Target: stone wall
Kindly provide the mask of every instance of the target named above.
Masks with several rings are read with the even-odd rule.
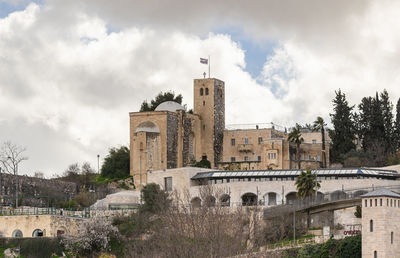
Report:
[[[217,167],[218,162],[222,161],[223,151],[224,136],[225,124],[225,99],[224,82],[219,80],[214,80],[214,91],[213,89],[214,96],[214,132],[213,136],[214,150],[214,162],[213,167]]]
[[[166,127],[167,133],[167,167],[168,169],[172,168],[176,168],[178,163],[177,151],[178,147],[178,118],[176,113],[169,113],[167,116],[167,129]]]
[[[54,215],[24,215],[20,216],[0,216],[0,232],[3,237],[13,237],[13,232],[16,230],[20,230],[24,237],[32,237],[33,232],[38,229],[42,231],[44,237],[57,237],[57,232],[61,233],[61,231],[65,233],[63,234],[74,235],[78,234],[83,227],[83,223],[85,223],[86,219],[70,217],[66,217]]]
[[[43,179],[34,177],[22,176],[18,176],[2,173],[1,176],[1,187],[0,192],[3,196],[2,205],[7,205],[15,202],[16,178],[18,182],[19,205],[38,206],[47,206],[49,198],[53,200],[56,199],[66,201],[72,198],[78,191],[76,183],[66,182],[55,179]]]
[[[383,197],[363,198],[362,203],[362,257],[374,257],[374,251],[377,251],[377,257],[399,257],[400,251],[400,198]],[[393,232],[393,244],[391,241],[391,232]],[[372,220],[373,227],[371,232],[370,224]],[[381,202],[382,199],[382,206]]]

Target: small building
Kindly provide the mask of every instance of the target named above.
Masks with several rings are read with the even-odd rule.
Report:
[[[382,188],[366,194],[362,195],[362,257],[381,258],[388,257],[400,257],[400,195],[392,191]]]

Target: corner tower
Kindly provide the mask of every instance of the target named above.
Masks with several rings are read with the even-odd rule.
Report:
[[[194,113],[200,115],[201,121],[201,146],[202,156],[207,156],[207,158],[210,162],[212,167],[217,167],[218,162],[222,161],[223,143],[223,135],[225,127],[225,97],[224,82],[214,78],[210,78],[206,79],[194,79]]]

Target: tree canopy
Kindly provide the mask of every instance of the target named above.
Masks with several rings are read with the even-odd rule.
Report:
[[[322,167],[325,168],[327,163],[326,162],[325,136],[325,128],[326,124],[323,118],[319,116],[318,116],[316,120],[313,122],[312,131],[319,131],[321,132],[322,148]]]
[[[172,101],[182,104],[182,102],[183,98],[181,94],[175,96],[175,93],[173,91],[169,91],[167,92],[161,92],[154,98],[156,99],[151,100],[150,103],[146,100],[144,101],[143,102],[140,109],[140,112],[150,111],[154,111],[158,105],[166,101]]]
[[[339,91],[335,91],[336,96],[333,101],[334,111],[331,115],[330,113],[332,123],[334,128],[333,130],[329,130],[329,135],[332,141],[331,152],[331,158],[333,162],[343,162],[343,155],[353,149],[355,149],[355,145],[353,141],[355,138],[355,128],[352,111],[355,106],[349,106],[344,93],[343,94],[339,88]]]
[[[291,132],[288,135],[288,141],[296,144],[296,159],[298,163],[298,168],[299,170],[301,166],[300,155],[300,146],[304,141],[304,139],[301,134],[301,127],[300,125],[296,123],[296,126],[292,128]]]
[[[167,192],[161,189],[159,185],[154,183],[150,183],[143,187],[141,191],[142,197],[144,201],[144,205],[141,205],[140,210],[141,212],[158,213],[166,210],[169,206],[171,202],[171,201]]]
[[[118,148],[112,148],[109,150],[109,154],[105,158],[101,168],[101,174],[103,177],[112,178],[123,178],[129,176],[130,172],[130,155],[129,148],[125,146],[122,146]]]
[[[316,193],[317,189],[320,187],[320,183],[317,180],[317,176],[316,174],[311,172],[311,170],[307,169],[306,172],[302,171],[301,172],[299,176],[297,178],[295,183],[297,190],[297,196],[303,199],[307,197],[311,196]]]

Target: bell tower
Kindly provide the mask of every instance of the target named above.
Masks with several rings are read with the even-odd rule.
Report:
[[[201,121],[201,144],[202,156],[207,156],[207,158],[210,162],[212,167],[217,167],[218,162],[222,161],[223,143],[223,135],[225,127],[225,97],[224,82],[214,78],[209,78],[205,79],[194,79],[194,113],[200,115]]]

